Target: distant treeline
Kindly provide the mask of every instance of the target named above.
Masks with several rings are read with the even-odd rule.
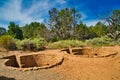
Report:
[[[102,17],[101,19],[105,21],[108,25],[103,24],[105,23],[99,22],[94,26],[88,26],[85,24],[80,20],[82,16],[81,13],[77,12],[77,10],[73,8],[66,8],[59,10],[56,9],[56,8],[52,8],[54,9],[49,10],[49,21],[46,23],[32,22],[21,27],[20,26],[15,24],[14,22],[10,22],[9,26],[7,31],[4,27],[0,27],[0,36],[5,35],[9,35],[16,39],[18,39],[22,40],[28,38],[43,38],[47,41],[50,42],[48,41],[54,42],[60,40],[83,40],[90,39],[98,37],[106,36],[106,35],[110,37],[115,40],[118,40],[116,39],[120,38],[120,10],[114,10],[111,15],[107,15],[107,17]]]

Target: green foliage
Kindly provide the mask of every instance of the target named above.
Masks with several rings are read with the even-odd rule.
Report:
[[[21,40],[15,39],[16,46],[18,50],[22,50],[23,48],[22,49],[23,42]]]
[[[61,39],[57,36],[55,35],[51,37],[49,42],[56,42],[60,40]]]
[[[88,35],[88,27],[87,29],[86,25],[84,25],[81,21],[80,24],[77,25],[76,29],[75,33],[76,31],[76,38],[78,39],[82,39],[82,41],[87,33]]]
[[[48,44],[48,48],[56,49],[60,48],[64,48],[75,47],[85,46],[86,44],[84,42],[76,40],[62,40],[57,42],[51,43]]]
[[[108,33],[107,36],[115,40],[116,42],[120,37],[120,31],[115,31],[112,33]]]
[[[108,29],[108,34],[109,32],[108,36],[114,39],[115,40],[116,40],[120,38],[120,10],[113,10],[112,15],[110,15],[110,16],[105,18],[106,22],[109,24]]]
[[[115,43],[115,45],[119,45],[120,47],[120,37]]]
[[[28,50],[35,51],[39,50],[44,49],[44,47],[46,43],[46,41],[42,38],[36,38],[32,39],[28,39],[20,40],[16,40],[16,45],[19,50]]]
[[[15,50],[16,49],[16,45],[14,40],[11,36],[7,35],[3,35],[5,36],[1,36],[0,39],[0,47],[4,48],[8,50]]]
[[[86,44],[90,46],[107,46],[114,45],[113,42],[114,41],[110,38],[106,36],[98,38],[97,38],[86,40]]]
[[[50,17],[49,21],[49,25],[52,32],[54,32],[54,35],[57,35],[57,37],[63,40],[68,39],[73,39],[74,37],[74,33],[75,35],[74,31],[77,25],[77,21],[78,23],[81,17],[81,14],[76,11],[76,9],[67,8],[63,9],[60,10],[60,11],[55,8],[54,8],[50,10],[49,13]]]
[[[23,39],[23,35],[22,31],[18,25],[14,25],[16,24],[14,22],[10,22],[9,26],[8,27],[8,33],[7,34],[12,36],[14,38],[19,39]]]
[[[43,23],[35,22],[31,22],[31,23],[24,26],[22,28],[24,38],[30,38],[33,37],[31,38],[40,37],[45,37],[45,35],[47,31],[47,29]]]
[[[93,29],[91,29],[81,22],[79,22],[81,23],[77,25],[75,32],[76,39],[80,40],[84,40],[93,38],[97,36],[92,30]]]
[[[43,49],[45,47],[46,41],[42,38],[35,38],[34,37],[33,42],[35,45],[37,49],[38,50]]]
[[[98,22],[95,26],[91,27],[93,32],[96,33],[97,36],[100,37],[105,36],[106,35],[108,31],[107,30],[107,26],[100,22]]]
[[[7,34],[6,33],[6,29],[2,27],[0,27],[0,36]]]
[[[114,10],[111,15],[106,18],[105,17],[106,22],[110,25],[105,25],[101,22],[99,22],[94,26],[89,26],[89,27],[83,23],[82,24],[82,20],[80,23],[81,14],[74,8],[65,8],[58,10],[55,8],[49,10],[49,12],[50,17],[48,23],[48,24],[41,23],[37,22],[31,22],[31,23],[21,27],[21,28],[13,22],[10,22],[9,27],[8,25],[8,30],[6,33],[6,29],[1,27],[0,28],[0,43],[1,47],[3,47],[7,49],[14,48],[15,50],[15,44],[13,39],[12,38],[16,39],[20,39],[19,40],[15,40],[17,45],[17,48],[21,50],[38,50],[43,49],[46,43],[45,41],[50,42],[55,42],[53,43],[49,43],[48,46],[50,48],[64,48],[81,46],[85,46],[86,44],[92,46],[103,46],[120,44],[120,10]],[[9,36],[7,36],[5,34],[11,35],[11,37]],[[78,41],[78,40],[82,40],[83,41]],[[86,42],[81,42],[84,41]],[[3,36],[4,34],[5,36]],[[109,37],[106,37],[107,36]],[[43,38],[45,39],[42,39]],[[12,46],[14,47],[11,47]]]

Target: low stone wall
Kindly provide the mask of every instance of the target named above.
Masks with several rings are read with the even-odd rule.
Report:
[[[5,63],[6,66],[12,69],[15,69],[23,71],[32,70],[45,69],[53,67],[58,65],[62,63],[64,58],[63,57],[63,56],[55,54],[47,54],[43,53],[45,54],[41,53],[43,54],[29,54],[19,55],[15,55],[8,57],[8,59]]]
[[[110,47],[97,48],[87,47],[85,48],[70,48],[68,49],[69,51],[68,50],[69,54],[82,56],[89,57],[107,57],[116,55],[118,52],[115,50],[114,50]]]

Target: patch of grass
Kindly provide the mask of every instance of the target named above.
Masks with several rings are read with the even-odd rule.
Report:
[[[92,46],[94,47],[97,46],[95,47],[100,46],[110,46],[115,45],[114,39],[113,41],[111,38],[110,38],[106,36],[98,38],[97,38],[86,40],[85,42],[88,46]]]
[[[55,49],[65,48],[74,47],[80,47],[84,46],[82,47],[87,46],[98,47],[105,46],[109,46],[120,45],[120,38],[118,41],[114,41],[114,40],[106,36],[101,37],[99,38],[100,37],[96,38],[87,40],[85,42],[77,40],[61,40],[56,42],[50,43],[48,44],[48,48]]]
[[[80,47],[81,45],[81,47],[86,45],[84,42],[76,40],[62,40],[57,42],[51,43],[48,44],[48,48],[55,49],[63,48],[76,47]]]

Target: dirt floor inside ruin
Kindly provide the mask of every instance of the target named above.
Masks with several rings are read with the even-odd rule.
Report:
[[[59,65],[55,66],[51,68],[45,69],[31,70],[27,71],[23,71],[19,70],[22,68],[12,69],[8,68],[8,66],[5,66],[5,63],[6,59],[0,59],[0,80],[120,80],[120,46],[114,46],[112,47],[103,47],[95,49],[91,48],[88,50],[87,50],[80,52],[75,52],[77,51],[73,50],[74,54],[70,54],[65,50],[48,50],[36,52],[32,52],[33,54],[36,53],[58,54],[64,57],[64,58],[63,62]],[[25,53],[29,54],[31,52],[15,51],[11,51],[9,52],[0,52],[0,58],[2,58],[4,56],[16,54],[25,54]],[[84,56],[82,53],[82,52],[86,54]],[[76,54],[77,53],[77,55],[73,55]]]

